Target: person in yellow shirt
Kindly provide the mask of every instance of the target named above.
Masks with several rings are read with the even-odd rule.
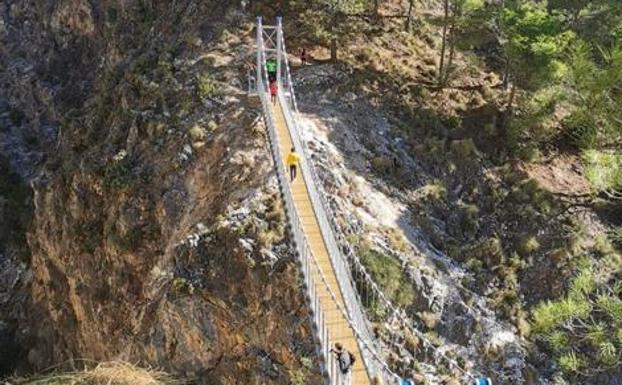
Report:
[[[294,147],[292,147],[287,157],[287,165],[289,166],[291,181],[292,183],[296,177],[297,173],[297,169],[300,159],[300,155],[296,153]]]

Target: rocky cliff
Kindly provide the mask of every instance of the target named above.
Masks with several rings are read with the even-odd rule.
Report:
[[[291,383],[292,378],[315,378],[314,347],[294,265],[288,250],[268,152],[256,110],[248,107],[241,91],[252,33],[237,4],[214,1],[151,2],[118,0],[103,1],[67,0],[63,1],[18,1],[0,3],[0,85],[1,210],[3,222],[0,232],[0,331],[2,372],[44,368],[59,363],[79,367],[80,361],[118,358],[158,366],[185,377],[209,383]]]

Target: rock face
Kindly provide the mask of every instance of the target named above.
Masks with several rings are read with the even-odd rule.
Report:
[[[391,114],[381,109],[372,108],[370,98],[336,90],[347,89],[351,80],[343,71],[331,65],[318,65],[300,69],[295,76],[298,87],[299,103],[306,119],[306,138],[326,192],[345,233],[355,239],[354,235],[365,237],[377,251],[393,256],[398,260],[413,292],[412,300],[403,308],[420,331],[436,333],[441,350],[450,352],[472,367],[471,373],[488,373],[496,384],[524,384],[522,372],[526,364],[526,352],[512,326],[500,320],[487,303],[484,296],[469,290],[462,285],[463,278],[469,273],[434,247],[411,219],[409,212],[413,204],[416,189],[423,184],[427,175],[419,160],[414,157],[406,140],[391,128]],[[445,363],[434,355],[431,350],[414,343],[401,345],[392,343],[386,347],[393,350],[396,357],[393,366],[405,376],[422,377],[420,381],[429,384],[447,383],[456,379],[443,379],[439,369]],[[458,145],[461,151],[471,154],[472,142]],[[402,242],[392,241],[386,234],[403,233]],[[410,340],[407,332],[401,337],[406,341]],[[450,221],[439,225],[453,227]],[[485,256],[493,258],[488,251]],[[457,223],[464,218],[456,218]]]
[[[67,361],[121,359],[153,365],[211,384],[258,383],[290,383],[290,375],[318,383],[313,342],[294,266],[279,221],[274,188],[266,185],[272,166],[255,110],[246,108],[235,87],[241,84],[236,63],[244,63],[252,38],[234,6],[221,2],[189,1],[155,4],[138,1],[41,1],[36,7],[25,1],[0,3],[0,123],[0,148],[8,166],[3,175],[15,175],[25,187],[20,245],[8,245],[0,233],[0,357],[10,345],[16,361],[0,363],[2,372],[34,370]],[[18,208],[3,191],[0,199],[2,214]],[[197,140],[195,127],[207,127]],[[240,210],[247,210],[243,218],[233,215]]]

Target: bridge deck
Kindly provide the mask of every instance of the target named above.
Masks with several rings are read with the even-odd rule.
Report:
[[[294,199],[294,203],[312,252],[321,268],[329,286],[336,295],[339,303],[343,308],[343,299],[332,264],[317,221],[305,182],[299,170],[297,178],[290,186]],[[320,300],[320,306],[327,319],[329,337],[331,341],[341,342],[346,349],[354,354],[356,361],[352,370],[352,385],[370,385],[370,380],[363,363],[360,350],[353,331],[350,327],[346,319],[335,304],[316,270],[314,270],[313,277]],[[280,104],[278,103],[272,107],[275,121],[280,150],[286,157],[292,146],[292,140]],[[303,149],[297,149],[298,153]]]

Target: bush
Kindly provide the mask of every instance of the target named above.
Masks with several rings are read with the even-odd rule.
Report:
[[[591,149],[596,145],[598,129],[597,124],[594,120],[593,116],[588,111],[582,110],[575,110],[562,121],[565,134],[573,145],[580,149]]]
[[[536,251],[540,248],[540,245],[538,241],[535,236],[529,236],[522,239],[519,245],[518,250],[521,256],[526,256]]]
[[[478,219],[479,209],[477,205],[473,204],[463,204],[460,206],[462,213],[461,228],[464,233],[474,235],[478,228]]]
[[[402,233],[394,228],[387,227],[386,230],[386,237],[388,241],[390,247],[400,252],[406,252],[408,248],[408,244]]]
[[[217,84],[213,81],[209,75],[200,75],[196,80],[196,91],[198,96],[201,101],[203,101],[211,97],[213,97],[217,94],[218,88]]]
[[[599,192],[609,192],[622,190],[622,155],[620,154],[601,152],[592,150],[584,152],[583,157],[586,164],[586,176],[595,190]]]
[[[414,298],[414,293],[411,285],[407,280],[402,271],[400,263],[394,258],[367,247],[365,247],[359,252],[363,265],[366,267],[372,278],[381,288],[387,297],[400,306],[405,306],[411,304]]]
[[[305,376],[303,371],[301,370],[290,370],[289,372],[290,380],[292,385],[305,385]]]
[[[425,198],[429,201],[435,202],[442,201],[446,199],[447,191],[445,186],[443,182],[439,180],[434,181],[434,182],[422,187],[421,189],[424,194]]]
[[[132,174],[132,160],[129,156],[117,157],[118,153],[108,165],[105,169],[104,174],[104,187],[108,189],[117,189],[122,190],[131,186],[134,182],[135,178]]]
[[[472,257],[482,262],[486,267],[491,268],[502,264],[505,258],[500,238],[494,236],[482,240],[470,248],[469,252]]]
[[[533,318],[532,327],[536,335],[555,356],[562,374],[588,374],[593,371],[600,371],[622,364],[618,353],[622,348],[622,285],[598,281],[597,274],[589,264],[581,263],[582,267],[571,282],[567,296],[554,301],[538,304],[532,313]],[[588,367],[586,357],[591,357]]]
[[[562,370],[569,372],[577,372],[585,365],[585,361],[579,356],[575,352],[570,352],[559,357],[558,362]]]
[[[392,167],[392,163],[391,159],[385,156],[378,156],[380,157],[376,157],[371,160],[371,165],[372,169],[375,173],[382,174],[388,173],[391,169]]]
[[[464,140],[455,140],[450,143],[450,149],[452,153],[458,160],[465,161],[471,161],[477,156],[478,152],[476,147],[472,139],[468,139]]]

